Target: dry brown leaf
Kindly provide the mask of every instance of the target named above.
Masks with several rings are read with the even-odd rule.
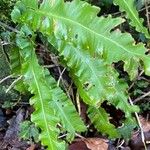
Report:
[[[30,144],[32,145],[25,150],[35,150],[35,144]]]
[[[149,132],[150,130],[150,121],[148,121],[144,118],[141,116],[139,117],[140,121],[140,122],[142,126],[143,132]]]
[[[69,150],[90,150],[85,143],[85,142],[80,139],[75,139],[69,146]]]
[[[108,144],[108,140],[107,140],[100,138],[88,138],[83,140],[86,144],[89,149],[94,150],[108,150],[109,145]]]

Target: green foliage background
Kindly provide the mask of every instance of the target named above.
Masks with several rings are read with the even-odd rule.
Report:
[[[4,23],[4,21],[10,22],[11,20],[11,16],[10,15],[14,5],[17,0],[1,0],[0,3],[0,21],[1,19]]]

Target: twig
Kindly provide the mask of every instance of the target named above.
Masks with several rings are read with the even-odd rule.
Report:
[[[71,81],[71,84],[69,86],[66,92],[68,96],[71,99],[71,96],[72,96],[72,100],[73,102],[76,102],[74,101],[74,95],[72,90],[73,81]],[[70,95],[72,95],[70,96]]]
[[[140,78],[139,76],[139,80],[144,80],[148,82],[150,82],[150,80],[146,78],[141,76]]]
[[[14,76],[12,74],[0,80],[0,84],[1,84],[8,79],[12,78]]]
[[[138,11],[140,12],[146,9],[145,7],[141,9]],[[150,6],[147,6],[147,10],[148,8],[149,10]]]
[[[63,138],[67,136],[67,134],[62,134],[64,135],[61,135],[57,138],[59,139]]]
[[[65,67],[63,70],[64,71],[61,71],[60,66],[58,62],[58,58],[60,57],[54,56],[54,57],[51,55],[50,54],[51,59],[55,66],[57,66],[58,70],[60,75],[57,83],[57,87],[58,85],[59,87],[60,81],[62,78],[62,76],[64,72],[66,69]],[[64,81],[62,79],[62,84],[65,89],[66,93],[67,91],[65,87]]]
[[[10,30],[14,32],[18,33],[20,32],[16,29],[12,27],[11,27],[4,23],[0,21],[0,26]]]
[[[44,68],[51,68],[58,67],[60,65],[56,65],[54,64],[52,65],[43,65]]]
[[[76,137],[78,137],[82,139],[84,139],[86,138],[77,133],[75,133]],[[67,133],[64,134],[58,137],[59,139],[67,136]],[[57,125],[60,127],[62,127],[62,125],[60,124]]]
[[[75,133],[76,137],[78,137],[82,139],[84,139],[86,138],[77,133]]]
[[[149,96],[150,95],[150,91],[141,96],[137,98],[132,102],[135,103],[141,100],[147,96]]]
[[[146,0],[144,1],[145,3],[146,15],[148,28],[150,31],[150,26],[149,13],[147,3],[147,1]]]
[[[137,79],[138,81],[140,77],[144,72],[143,69],[139,74],[137,78],[133,81],[128,90],[129,91],[135,84]]]
[[[120,141],[122,142],[117,146],[117,150],[119,148],[122,148],[122,146],[125,142],[125,140]]]
[[[76,94],[76,101],[79,114],[80,116],[81,114],[81,109],[79,96],[78,91]]]
[[[75,133],[76,137],[78,137],[82,139],[84,139],[86,138],[77,133]],[[57,138],[60,139],[67,136],[67,134],[64,134],[60,136]]]
[[[137,113],[135,111],[135,115],[140,128],[141,132],[141,137],[145,150],[148,150],[146,146],[144,133],[143,130],[139,117]],[[129,101],[132,106],[133,106],[133,103],[130,97],[129,96]]]
[[[57,84],[58,87],[60,83],[60,81],[62,78],[63,73],[65,72],[66,68],[64,68],[59,77]]]
[[[10,85],[6,91],[7,94],[12,88],[12,86],[13,88],[15,84],[20,80],[21,80],[22,76],[19,77],[15,80],[13,81],[11,85]]]
[[[12,44],[5,41],[1,41],[0,44],[3,46],[8,45]]]

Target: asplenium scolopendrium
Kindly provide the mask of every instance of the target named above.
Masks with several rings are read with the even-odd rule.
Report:
[[[34,104],[35,111],[32,115],[32,121],[39,126],[42,130],[40,137],[43,144],[48,146],[48,149],[60,149],[62,146],[65,150],[65,143],[57,139],[62,129],[68,132],[69,137],[74,137],[76,132],[80,132],[85,130],[85,128],[75,111],[69,99],[65,95],[62,90],[56,86],[54,79],[38,63],[34,49],[33,42],[27,35],[31,29],[32,36],[37,31],[47,37],[48,42],[54,46],[59,54],[63,59],[67,68],[70,70],[70,75],[75,84],[82,99],[89,106],[88,115],[92,122],[99,131],[108,135],[113,138],[123,135],[122,132],[126,126],[130,126],[134,121],[132,121],[132,113],[138,110],[137,106],[132,106],[128,103],[127,84],[118,78],[118,74],[112,65],[113,62],[124,61],[124,70],[129,74],[130,79],[134,79],[141,61],[142,60],[146,75],[150,75],[150,60],[149,56],[145,55],[146,49],[143,44],[135,44],[135,42],[131,35],[127,33],[122,33],[118,30],[113,29],[125,21],[121,17],[113,18],[111,16],[105,17],[97,17],[99,10],[99,8],[79,0],[75,0],[71,2],[65,2],[62,0],[44,0],[40,4],[38,0],[32,0],[32,4],[30,0],[21,0],[23,1],[18,1],[12,13],[12,20],[22,26],[21,33],[24,32],[26,33],[17,36],[16,42],[19,48],[19,53],[22,58],[22,62],[20,74],[24,76],[24,82],[29,85],[29,90],[34,96],[31,100],[31,105]],[[101,108],[101,105],[105,100],[124,112],[126,117],[125,124],[122,128],[116,130],[115,126],[109,123],[109,114],[106,113],[105,109]],[[45,119],[44,123],[39,120],[41,114]],[[70,119],[77,118],[74,125]],[[58,128],[58,123],[61,123],[61,128]],[[59,96],[59,92],[65,96]],[[75,124],[79,124],[76,128]]]

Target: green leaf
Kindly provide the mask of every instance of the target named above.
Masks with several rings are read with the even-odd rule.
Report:
[[[136,111],[138,110],[136,106],[130,106],[127,101],[128,97],[125,93],[125,92],[127,88],[127,84],[118,79],[118,75],[117,73],[111,66],[107,65],[102,61],[96,58],[91,58],[86,52],[82,52],[83,50],[76,48],[75,48],[71,45],[65,45],[63,41],[61,46],[61,41],[59,41],[60,48],[58,48],[61,56],[63,56],[66,62],[67,62],[67,66],[71,69],[71,75],[74,81],[77,86],[80,95],[87,104],[92,105],[99,107],[101,103],[107,99],[108,101],[116,107],[119,108],[125,112],[126,116],[127,117],[131,117],[131,113]],[[76,53],[72,53],[73,50]]]
[[[29,140],[32,141],[32,137],[33,137],[35,142],[40,142],[38,140],[39,132],[37,128],[29,121],[25,121],[21,123],[20,126],[19,137],[25,140]]]
[[[135,45],[133,39],[130,35],[126,33],[122,33],[118,30],[110,31],[124,21],[122,18],[113,18],[109,15],[107,18],[101,17],[97,17],[97,13],[99,12],[99,9],[84,2],[77,0],[72,1],[74,2],[67,2],[65,3],[61,0],[55,1],[45,0],[37,9],[37,6],[30,4],[28,0],[26,1],[23,0],[22,3],[18,3],[17,5],[21,12],[22,16],[17,21],[21,23],[27,22],[25,23],[36,32],[36,31],[40,32],[47,37],[49,41],[58,51],[60,56],[63,56],[67,66],[74,81],[83,100],[88,104],[92,106],[100,107],[101,103],[105,100],[112,104],[117,108],[122,109],[125,113],[125,117],[132,118],[132,112],[139,110],[134,106],[130,106],[127,101],[128,97],[126,94],[127,85],[121,82],[118,78],[118,74],[112,66],[112,62],[116,62],[121,60],[125,62],[124,68],[130,75],[132,80],[135,77],[140,60],[149,59],[149,57],[145,55],[146,50],[142,44]],[[61,105],[55,102],[53,105],[57,106],[60,112],[62,109]],[[21,47],[26,46],[26,42],[22,42]],[[106,131],[106,133],[113,137],[112,133]],[[135,62],[138,65],[130,65]],[[65,122],[64,121],[65,116],[61,121]],[[113,132],[115,132],[112,127]]]
[[[87,104],[96,106],[100,106],[100,105],[105,99],[113,97],[113,96],[115,92],[115,87],[114,87],[117,82],[116,83],[114,79],[114,83],[110,84],[110,82],[113,82],[113,78],[109,77],[108,75],[111,71],[111,67],[107,66],[103,61],[96,58],[92,58],[87,52],[83,52],[83,50],[73,46],[72,44],[67,44],[67,43],[63,41],[59,41],[59,47],[57,47],[57,43],[55,46],[58,50],[60,52],[60,56],[63,56],[65,61],[67,65],[70,69],[72,78],[77,86],[80,95]],[[52,38],[50,43],[55,43],[55,41],[53,42]],[[71,52],[74,51],[74,53]]]
[[[76,131],[78,132],[82,132],[86,130],[86,128],[83,124],[83,123],[79,117],[79,115],[77,114],[75,109],[71,101],[57,85],[55,80],[54,79],[49,77],[49,73],[48,72],[47,82],[49,86],[50,84],[52,95],[52,97],[53,101],[49,102],[49,104],[51,108],[55,108],[56,114],[60,119],[61,120],[61,124],[64,130],[68,131],[68,137],[70,137],[70,140],[73,140],[75,135]]]
[[[20,47],[21,49],[22,55],[25,58],[22,70],[22,74],[24,75],[25,81],[29,86],[29,91],[34,95],[30,100],[30,104],[33,105],[34,105],[35,110],[32,114],[31,119],[35,124],[35,125],[39,127],[42,131],[39,137],[39,138],[42,142],[43,145],[47,145],[49,149],[55,150],[60,148],[65,149],[64,143],[59,141],[58,140],[59,131],[56,127],[58,122],[59,122],[59,118],[55,116],[55,110],[49,107],[49,102],[51,98],[52,97],[46,82],[44,73],[40,66],[38,64],[36,57],[34,53],[34,49],[33,47],[28,40],[19,38],[18,37],[17,42],[18,46],[22,45],[22,43],[27,43],[26,46]],[[44,90],[44,94],[43,92]]]
[[[92,6],[85,2],[79,0],[75,0],[71,2],[64,3],[64,0],[52,1],[44,0],[42,4],[41,4],[39,8],[34,4],[38,0],[33,0],[34,5],[30,4],[28,0],[22,0],[22,2],[17,4],[19,6],[16,8],[21,10],[22,16],[18,18],[18,22],[22,22],[26,21],[27,24],[31,26],[34,31],[39,30],[45,34],[50,36],[54,36],[58,41],[63,39],[74,44],[84,50],[89,52],[93,58],[94,57],[97,56],[105,60],[107,63],[112,64],[113,62],[124,61],[125,65],[125,71],[128,71],[129,75],[130,75],[131,79],[135,78],[135,73],[139,65],[141,60],[143,60],[146,73],[149,74],[147,67],[144,60],[150,58],[145,55],[146,50],[143,44],[134,44],[135,42],[131,35],[126,33],[122,33],[118,30],[110,31],[113,29],[124,21],[122,18],[113,18],[109,15],[107,18],[101,17],[97,17],[97,13],[99,12],[99,7]],[[130,64],[133,62],[138,65],[131,66]],[[12,19],[16,17],[16,15],[12,15]]]
[[[143,23],[144,19],[140,18],[137,10],[136,9],[135,1],[133,0],[114,0],[114,3],[119,6],[119,7],[121,11],[126,13],[126,17],[130,19],[131,22],[130,23],[134,28],[135,26],[135,29],[139,32],[144,33],[147,38],[150,38],[150,35],[146,27],[143,26]]]
[[[24,17],[30,26],[31,25],[34,30],[40,29],[41,32],[51,37],[50,42],[57,48],[60,53],[68,63],[67,65],[72,69],[73,74],[78,77],[74,79],[79,89],[80,94],[85,102],[89,104],[94,105],[103,102],[103,100],[110,98],[116,93],[123,93],[116,91],[115,84],[118,85],[117,74],[111,72],[114,72],[109,65],[106,64],[98,58],[92,58],[88,52],[91,50],[98,49],[94,46],[98,46],[102,51],[103,44],[107,44],[110,48],[109,42],[104,40],[105,43],[101,43],[98,41],[103,41],[98,38],[104,33],[101,29],[94,27],[101,23],[102,23],[104,31],[109,31],[123,21],[121,18],[116,18],[114,19],[109,16],[108,18],[101,17],[100,20],[97,16],[96,19],[99,19],[98,24],[93,20],[94,23],[91,22],[90,27],[86,26],[90,23],[85,24],[81,18],[85,12],[82,11],[87,8],[90,10],[88,12],[91,17],[97,12],[97,8],[89,6],[89,4],[78,1],[70,2],[65,4],[61,1],[57,1],[53,6],[51,10],[50,8],[51,4],[50,1],[44,1],[41,5],[40,11],[35,8],[34,15],[32,11],[33,8],[28,10],[28,13],[25,12]],[[77,8],[73,11],[79,11],[81,16],[77,16],[71,17],[68,9],[74,8],[72,7]],[[58,10],[61,10],[56,8],[61,6],[67,16],[62,17]],[[110,57],[114,58],[118,55],[115,53]],[[25,4],[30,8],[27,1],[24,1]],[[52,13],[47,13],[48,9],[50,9]],[[46,16],[43,21],[42,16]],[[88,84],[88,89],[86,88],[86,84]],[[114,80],[113,75],[116,75]],[[54,30],[54,36],[52,31],[52,30]],[[91,37],[90,40],[86,38]],[[30,18],[32,18],[32,23],[30,19]],[[93,51],[89,52],[93,54]],[[112,73],[112,76],[108,76]],[[84,8],[83,10],[80,8]],[[69,28],[71,29],[69,32]],[[72,28],[68,27],[71,26]],[[118,56],[119,59],[119,53]]]
[[[11,15],[13,19],[12,19],[14,23],[15,21],[15,24],[18,20],[18,19],[21,15],[20,10],[16,7],[14,7],[14,10],[11,14]]]
[[[61,129],[68,132],[68,136],[71,136],[71,141],[74,137],[76,132],[81,132],[86,130],[86,128],[76,112],[75,108],[74,107],[71,102],[71,101],[57,85],[54,79],[49,75],[48,71],[43,69],[38,63],[33,45],[33,42],[29,39],[18,36],[17,39],[17,44],[20,48],[20,52],[22,57],[24,59],[22,67],[22,73],[24,77],[24,80],[29,87],[29,91],[35,95],[30,99],[30,104],[34,106],[35,110],[32,114],[31,120],[42,130],[40,134],[40,141],[41,139],[43,145],[47,145],[49,150],[65,149],[65,147],[64,142],[62,142],[57,138],[61,131]],[[60,126],[62,127],[58,128],[58,124],[62,125]]]
[[[22,69],[23,58],[22,58],[18,47],[17,46],[13,46],[15,47],[12,47],[10,52],[9,55],[10,62],[11,72],[14,76],[19,76],[17,75],[21,76],[22,75],[21,71],[22,73],[21,69]],[[23,79],[19,80],[15,85],[15,90],[19,91],[20,93],[24,94],[26,93],[27,95],[28,87],[23,81]]]
[[[0,101],[1,103],[8,101],[15,101],[19,95],[18,94],[15,90],[13,90],[9,91],[6,95],[6,91],[10,85],[13,81],[13,79],[11,78],[9,78],[10,73],[11,75],[11,70],[10,63],[8,57],[9,52],[10,48],[10,45],[3,45],[3,42],[2,41],[8,42],[9,43],[10,41],[9,40],[11,37],[9,33],[5,33],[5,34],[3,33],[2,37],[1,35],[2,40],[1,42],[1,38],[0,40],[1,44],[0,45],[0,80],[4,79],[5,77],[9,77],[5,81],[0,84]]]
[[[83,54],[82,50],[81,50],[70,45],[64,46],[63,41],[61,46],[61,40],[60,42],[59,40],[59,44],[61,48],[59,49],[60,55],[64,57],[65,60],[67,65],[70,69],[72,78],[77,86],[80,95],[86,103],[92,106],[94,101],[97,105],[96,104],[97,108],[103,101],[107,99],[111,104],[120,109],[124,111],[127,118],[132,118],[132,112],[139,111],[138,107],[134,106],[130,106],[128,102],[127,103],[128,96],[123,92],[127,89],[127,85],[119,80],[118,79],[118,74],[113,70],[111,66],[105,65],[105,63],[96,58],[91,58],[85,51]],[[103,133],[107,133],[110,137],[117,137],[116,129],[112,128],[110,133],[109,131],[111,130],[107,130]],[[105,123],[101,124],[101,128],[105,128]],[[96,127],[97,123],[97,122],[93,121],[93,123]],[[92,115],[92,111],[90,111],[88,115]],[[110,127],[114,125],[108,123],[108,127],[110,124]],[[73,51],[76,53],[72,54],[72,52]],[[102,132],[104,131],[102,130],[98,130]],[[93,111],[96,109],[94,107]],[[99,116],[96,111],[97,116]]]
[[[11,50],[10,54],[9,55],[11,66],[11,72],[15,75],[22,73],[21,72],[22,63],[22,59],[20,55],[19,48],[17,47],[13,47]]]
[[[144,65],[145,63],[144,67],[146,75],[150,76],[150,55],[148,55],[148,57],[144,59]]]
[[[118,128],[118,132],[121,134],[124,139],[128,139],[129,140],[131,138],[132,132],[135,127],[137,127],[137,125],[135,119],[132,119],[128,118],[124,121],[124,125],[123,123],[122,127]]]
[[[95,126],[97,130],[103,133],[109,134],[110,136],[110,138],[114,138],[119,137],[119,133],[116,129],[114,125],[112,125],[109,121],[109,116],[103,108],[101,108],[97,109],[93,107],[89,107],[88,111],[88,115],[90,119]]]

